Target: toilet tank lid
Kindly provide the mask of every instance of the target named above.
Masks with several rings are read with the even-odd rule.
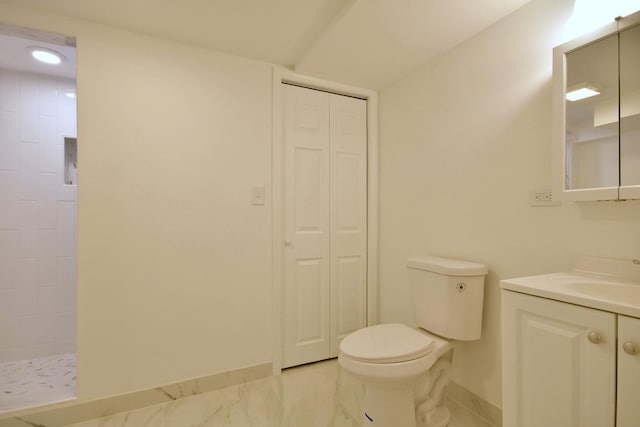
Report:
[[[489,272],[487,266],[483,264],[459,260],[429,256],[419,256],[417,257],[412,257],[407,260],[407,267],[410,268],[424,270],[444,275],[459,276],[474,276],[485,275]]]

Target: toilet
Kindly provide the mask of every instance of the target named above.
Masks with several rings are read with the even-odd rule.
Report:
[[[341,367],[364,383],[365,391],[363,426],[390,427],[443,427],[449,424],[450,414],[444,403],[444,397],[450,374],[450,351],[453,347],[453,340],[478,340],[481,335],[484,277],[488,271],[486,265],[464,261],[430,256],[408,258],[407,265],[409,282],[413,292],[412,296],[417,329],[401,324],[381,324],[360,329],[346,336],[341,342],[338,359]]]

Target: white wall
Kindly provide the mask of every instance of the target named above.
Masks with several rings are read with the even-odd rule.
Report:
[[[223,371],[270,362],[271,358],[269,253],[270,206],[251,206],[251,186],[270,185],[271,115],[271,65],[76,20],[0,5],[0,15],[5,23],[76,36],[78,57],[78,129],[80,170],[78,192],[78,393],[81,400],[136,390]]]
[[[500,320],[499,279],[570,269],[572,256],[578,253],[618,257],[640,257],[640,202],[566,204],[556,208],[533,208],[528,205],[529,190],[551,188],[551,100],[552,48],[559,43],[573,4],[571,0],[535,0],[528,5],[416,72],[382,91],[380,97],[381,196],[380,203],[380,321],[414,322],[404,260],[410,255],[435,254],[487,263],[491,271],[486,281],[483,337],[479,342],[459,343],[454,356],[454,381],[499,406],[501,401]]]
[[[76,187],[64,185],[63,163],[64,137],[76,137],[76,120],[75,101],[63,95],[68,89],[75,89],[75,83],[71,80],[0,69],[0,362],[38,357],[75,351],[76,311]]]

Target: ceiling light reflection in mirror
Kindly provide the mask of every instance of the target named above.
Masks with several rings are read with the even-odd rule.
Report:
[[[614,21],[617,16],[626,16],[640,10],[640,0],[575,0],[573,12],[566,25],[562,42],[565,42],[588,33],[602,26]]]

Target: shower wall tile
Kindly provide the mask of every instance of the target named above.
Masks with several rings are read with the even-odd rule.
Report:
[[[36,230],[20,230],[19,237],[19,254],[20,258],[37,258],[38,254],[38,235]]]
[[[17,306],[18,298],[19,298],[18,291],[14,289],[0,289],[0,323],[5,324],[11,319],[16,317]],[[6,333],[5,328],[0,328],[0,336],[3,334],[3,332]],[[0,342],[3,339],[0,337]]]
[[[19,81],[18,74],[14,72],[0,70],[0,111],[5,112],[13,112],[17,113],[19,109],[19,98],[20,94],[19,89]]]
[[[57,252],[57,230],[37,230],[37,252],[38,258],[43,260],[51,257],[55,257]]]
[[[55,256],[52,255],[48,256],[41,256],[38,258],[37,269],[37,283],[39,287],[55,287],[57,284],[57,260]]]
[[[57,113],[57,101],[58,93],[56,80],[51,79],[39,79],[39,112],[41,116],[51,116],[56,117]]]
[[[38,287],[37,282],[37,259],[33,258],[19,259],[19,292],[18,315],[21,316],[35,315],[37,312]]]
[[[18,260],[17,253],[19,237],[17,231],[11,230],[0,230],[0,289],[16,289],[18,282]]]
[[[62,153],[60,150],[61,146],[57,145],[57,125],[55,117],[41,116],[39,124],[39,151],[38,162],[39,172],[46,172],[55,173],[60,169],[62,162]]]
[[[57,204],[57,250],[57,255],[63,257],[73,257],[76,251],[76,203],[59,201]]]
[[[41,200],[37,202],[38,204],[38,229],[55,229],[57,220],[57,201],[51,200]]]
[[[75,268],[76,246],[76,187],[63,185],[64,136],[76,137],[76,122],[75,101],[65,97],[60,88],[75,89],[75,83],[70,80],[0,69],[0,207],[0,290],[7,289],[15,291],[10,295],[11,311],[4,311],[3,331],[6,339],[0,339],[0,362],[51,355],[53,351],[66,353],[75,350],[75,315],[76,299]]]
[[[38,201],[18,201],[18,207],[19,217],[18,230],[34,230],[38,228]]]
[[[39,116],[39,76],[29,73],[19,73],[19,85],[20,89],[19,98],[20,101],[19,106],[20,115],[30,115]]]
[[[19,164],[18,168],[19,182],[19,199],[23,200],[38,201],[38,182],[39,176],[37,168],[38,156],[38,145],[30,143],[21,143],[19,146]]]
[[[63,286],[73,286],[75,281],[76,273],[76,261],[74,257],[57,257],[57,283]]]
[[[19,128],[19,115],[14,112],[0,111],[0,171],[17,171],[18,160]]]
[[[16,172],[0,171],[0,230],[12,230],[17,229],[18,217],[18,176]]]
[[[75,84],[68,80],[61,80],[63,79],[57,81],[58,93],[57,111],[58,121],[58,130],[60,135],[64,137],[76,137],[76,122],[77,118],[76,105],[76,101],[64,95],[69,90],[75,91]],[[64,144],[63,140],[59,140],[59,144],[63,145]]]
[[[39,138],[39,116],[36,114],[26,114],[20,113],[20,138],[21,142],[37,143]]]

